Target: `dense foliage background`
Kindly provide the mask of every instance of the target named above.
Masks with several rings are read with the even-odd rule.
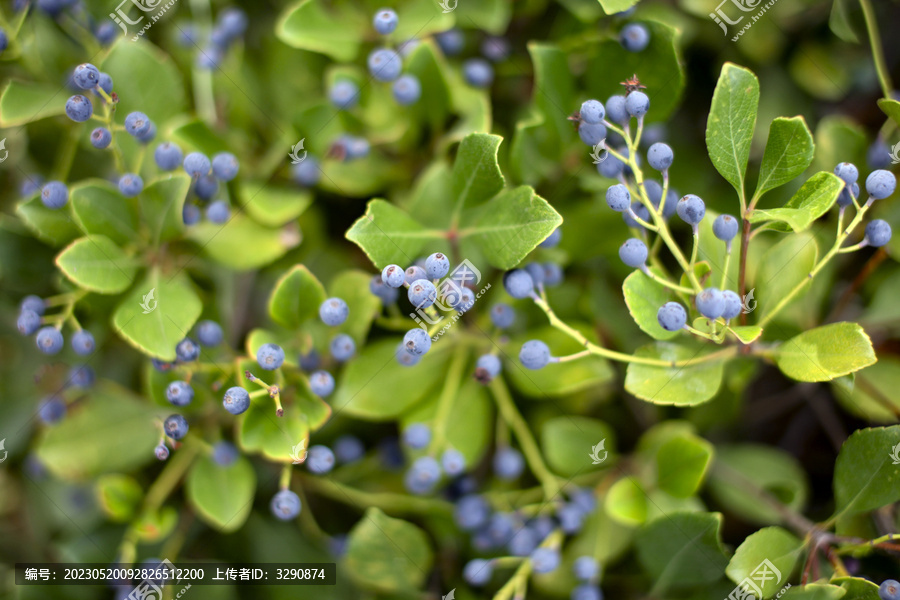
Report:
[[[0,7],[8,47],[0,55],[0,133],[6,154],[0,172],[0,440],[0,591],[16,598],[117,598],[112,588],[14,586],[12,564],[23,561],[129,563],[159,556],[173,561],[338,562],[334,588],[192,586],[187,598],[439,598],[453,589],[457,598],[567,597],[578,584],[571,564],[586,554],[602,566],[594,581],[608,598],[723,599],[766,558],[784,575],[762,591],[768,599],[791,583],[783,598],[876,599],[880,582],[900,573],[900,545],[882,536],[899,531],[900,420],[900,240],[835,256],[793,297],[856,211],[839,221],[837,163],[857,164],[860,187],[874,169],[898,170],[900,103],[890,79],[900,80],[900,4],[892,0],[779,0],[733,41],[757,10],[713,0],[535,0],[226,2],[178,0],[137,40],[138,24],[121,36],[108,0],[15,0]],[[655,313],[665,300],[679,300],[696,316],[687,294],[656,285],[618,259],[624,240],[643,235],[606,206],[606,191],[617,179],[600,176],[570,117],[590,97],[604,102],[635,74],[650,99],[640,146],[663,140],[675,151],[669,187],[704,199],[696,274],[742,294],[754,289],[755,307],[724,341],[659,328]],[[405,293],[385,307],[369,283],[389,263],[405,268],[436,251],[477,266],[486,291],[415,367],[395,361],[403,333],[416,327]],[[477,493],[499,514],[514,515],[512,530],[564,522],[540,543],[562,550],[562,566],[544,575],[484,532],[464,532],[453,510],[462,495]],[[207,207],[185,170],[163,172],[152,157],[164,140],[210,156],[230,151],[241,163],[237,178],[219,182],[213,197],[231,206],[224,225],[204,213],[195,225],[184,225],[184,205]],[[382,44],[402,48],[403,69],[421,82],[421,98],[405,107],[366,68],[370,51]],[[295,444],[330,445],[349,433],[361,439],[366,455],[319,476],[292,462]],[[462,453],[467,475],[414,494],[405,479],[414,460],[449,448]],[[45,323],[62,325],[66,349],[47,356],[16,329],[25,296],[48,298]],[[503,288],[503,272],[530,263],[559,264],[566,276],[537,301],[511,298]],[[222,324],[224,343],[203,349],[199,362],[170,366],[177,343],[205,318]],[[744,259],[736,247],[729,263],[711,225],[720,212],[748,218],[755,228]],[[526,340],[543,339],[556,357],[583,351],[580,335],[600,350],[534,371],[522,368],[518,353]],[[115,105],[72,86],[73,68],[87,61],[112,77]],[[184,413],[191,431],[164,462],[154,456],[166,416]],[[323,399],[312,392],[302,360],[314,349],[337,384]],[[286,523],[272,516],[269,500],[286,485],[303,500],[299,517]],[[347,301],[351,317],[336,330],[319,321],[319,303],[334,295]],[[483,55],[492,59],[493,84],[476,88],[464,77],[463,61]],[[125,131],[125,116],[136,110],[152,118],[157,134],[146,146]],[[265,342],[285,348],[286,365],[267,380],[255,357]],[[250,410],[235,417],[221,407],[223,392],[234,385],[255,392]],[[691,289],[676,260],[649,236],[655,268]],[[91,98],[96,119],[79,124],[66,117],[66,99],[80,92]],[[42,205],[39,186],[52,179],[68,185],[68,204],[57,211]],[[511,446],[525,454],[523,474],[499,478],[495,459]],[[500,557],[483,588],[462,577],[470,559]],[[410,449],[397,439],[413,423],[428,423],[433,435],[427,449]],[[340,111],[328,96],[338,81],[353,81],[360,91],[357,105]],[[492,352],[503,360],[503,372],[487,385],[474,376],[477,357]],[[646,26],[650,43],[637,53],[624,48],[618,35],[630,22]],[[372,17],[383,5],[398,11],[399,28],[385,40],[373,29]],[[897,193],[874,204],[866,218],[900,224]],[[246,12],[247,30],[221,42],[223,16],[236,7]],[[165,387],[189,379],[196,396],[188,407],[173,408]],[[335,331],[351,336],[356,354],[345,363],[328,354]],[[68,346],[76,325],[93,333],[97,350],[79,356]],[[283,417],[263,389],[242,375],[247,370],[282,389]],[[491,326],[491,307],[512,305],[517,319],[507,332]],[[211,455],[219,440],[234,442],[242,456],[224,468]],[[115,184],[126,171],[142,175],[143,191],[127,199]],[[671,217],[672,242],[691,253],[691,227]],[[93,148],[89,132],[100,124],[114,132],[111,149]],[[465,37],[457,53],[438,43],[437,34],[457,27]],[[40,409],[54,396],[65,400],[65,416],[50,420]],[[721,349],[721,358],[672,368],[651,362],[701,358]],[[718,9],[744,22],[722,29],[709,15]],[[346,134],[367,141],[368,151],[353,156]],[[305,152],[315,180],[290,161]],[[539,246],[559,225],[562,236],[556,247]],[[755,185],[779,172],[763,197]],[[608,458],[592,464],[601,439]],[[564,514],[583,506],[571,528]],[[846,245],[864,239],[860,225]],[[710,325],[688,319],[702,334]]]

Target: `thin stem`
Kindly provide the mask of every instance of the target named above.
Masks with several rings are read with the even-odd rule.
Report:
[[[377,507],[388,513],[396,515],[411,514],[431,514],[448,518],[453,512],[453,504],[442,500],[416,497],[400,494],[390,493],[368,492],[350,487],[328,478],[316,477],[302,475],[303,487],[346,504],[358,507]]]
[[[739,264],[738,289],[738,295],[743,299],[745,295],[746,271],[747,256],[751,230],[751,225],[746,212],[743,212],[742,232],[741,237],[741,244]],[[743,310],[740,316],[740,321],[741,325],[746,325],[747,315]]]
[[[673,283],[662,277],[660,277],[655,274],[645,265],[640,270],[651,279],[660,284],[676,291],[688,294],[693,294],[694,290],[690,288]]]
[[[205,69],[195,65],[193,69],[193,84],[194,98],[199,116],[210,125],[215,125],[217,119],[213,87],[212,69]],[[191,11],[195,19],[206,31],[211,27],[210,18],[210,5],[209,0],[190,0]]]
[[[853,252],[864,248],[868,246],[868,242],[865,239],[857,244],[846,247],[843,247],[837,250],[837,254],[843,254]]]
[[[891,93],[894,88],[891,82],[889,73],[885,61],[876,20],[876,16],[872,6],[869,0],[858,0],[862,9],[871,46],[873,58],[884,98],[891,98]]]
[[[699,248],[699,228],[696,224],[693,228],[693,242],[690,263],[692,270],[694,265],[696,264]]]
[[[468,352],[465,345],[459,343],[455,348],[445,380],[444,386],[438,402],[438,406],[433,425],[433,435],[428,450],[429,455],[434,455],[446,442],[446,434],[447,422],[459,392],[463,377],[463,370],[465,366]]]
[[[731,256],[731,252],[729,247],[726,251],[722,273],[720,286],[719,287],[720,290],[726,290],[727,277]]]
[[[561,357],[557,357],[555,362],[563,363],[564,362],[570,362],[585,357],[590,356],[591,352],[587,349],[571,355]]]
[[[283,465],[282,470],[279,481],[279,488],[284,491],[290,487],[291,476],[293,471],[292,468],[292,463],[287,463]]]

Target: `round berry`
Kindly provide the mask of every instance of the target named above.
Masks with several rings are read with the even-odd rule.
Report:
[[[192,402],[194,395],[194,390],[187,382],[181,381],[173,381],[166,387],[166,397],[169,402],[176,406],[186,406]]]
[[[332,104],[337,108],[343,110],[349,110],[353,108],[357,105],[359,98],[359,88],[355,82],[348,80],[338,80],[331,88],[329,92],[329,98]]]
[[[480,587],[486,585],[491,579],[493,571],[493,565],[492,561],[483,559],[473,559],[466,564],[463,571],[463,576],[466,582],[473,586]]]
[[[183,222],[185,226],[192,226],[199,222],[201,217],[201,211],[196,205],[187,203],[183,207],[182,216]]]
[[[585,555],[577,558],[573,564],[573,572],[577,580],[582,581],[589,581],[595,578],[598,573],[598,566],[597,561],[591,556]]]
[[[385,285],[389,286],[391,288],[399,288],[404,284],[405,278],[405,274],[403,269],[398,265],[392,264],[385,267],[382,271],[381,278]]]
[[[507,59],[510,53],[510,45],[506,38],[499,36],[487,36],[482,42],[480,49],[483,56],[495,63],[501,62]]]
[[[392,92],[395,99],[398,103],[404,106],[414,104],[420,99],[421,93],[421,85],[417,77],[409,73],[398,78],[392,85]]]
[[[162,443],[155,447],[154,452],[155,456],[158,460],[163,461],[167,460],[170,454],[168,448]]]
[[[312,157],[308,157],[292,167],[292,178],[297,184],[303,187],[311,187],[317,185],[321,177],[321,171],[319,161]]]
[[[222,467],[227,467],[235,463],[239,457],[239,450],[231,443],[225,440],[221,440],[213,446],[212,458],[215,463]]]
[[[643,226],[634,218],[633,214],[648,223],[651,219],[649,211],[641,202],[635,200],[631,205],[631,211],[626,211],[622,213],[623,219],[627,226],[638,229],[643,229]]]
[[[184,362],[191,362],[196,360],[199,358],[201,350],[200,346],[192,338],[185,338],[176,345],[176,356],[179,361]]]
[[[187,420],[181,415],[173,414],[166,418],[164,422],[164,428],[166,435],[175,440],[181,440],[187,435],[189,428]]]
[[[662,186],[655,179],[648,179],[643,182],[644,191],[654,208],[658,210],[662,197]]]
[[[579,114],[581,121],[591,124],[601,124],[605,116],[605,109],[602,103],[597,100],[592,99],[584,102],[581,106]]]
[[[56,210],[65,206],[68,200],[68,190],[64,183],[57,181],[51,181],[44,185],[41,190],[41,202],[48,208]]]
[[[356,436],[349,434],[340,435],[335,441],[334,446],[334,453],[337,461],[343,464],[351,463],[361,459],[365,453],[365,449],[361,440]]]
[[[330,472],[333,468],[335,464],[335,456],[331,449],[323,445],[315,445],[309,448],[308,455],[306,462],[308,469],[312,472],[318,474],[324,474]]]
[[[377,11],[374,17],[373,22],[374,27],[379,34],[383,35],[387,35],[393,32],[396,28],[398,24],[398,15],[394,10],[387,8],[382,8]]]
[[[182,164],[183,158],[183,153],[179,146],[171,142],[163,142],[157,146],[154,152],[154,159],[158,167],[165,171],[170,171],[175,169]]]
[[[405,475],[404,482],[408,490],[413,493],[421,495],[429,493],[439,481],[441,476],[441,468],[437,460],[430,456],[422,456],[414,461],[412,465]]]
[[[617,212],[623,212],[631,205],[631,198],[630,193],[625,185],[621,184],[616,184],[607,188],[606,197],[607,205],[613,210]]]
[[[128,114],[125,119],[125,127],[127,132],[131,135],[135,137],[146,135],[150,130],[152,124],[151,121],[147,115],[141,112],[136,111]]]
[[[866,180],[866,189],[871,198],[878,200],[884,199],[892,195],[896,188],[896,177],[889,171],[879,169],[870,173]]]
[[[88,365],[74,366],[70,369],[68,377],[68,384],[77,388],[87,388],[93,385],[95,378],[95,374],[92,368]]]
[[[20,310],[24,311],[26,310],[30,310],[41,316],[45,313],[46,305],[41,297],[34,295],[28,295],[20,302]]]
[[[115,39],[118,35],[118,30],[114,23],[109,20],[105,20],[96,26],[94,34],[98,42],[103,46],[109,46]]]
[[[539,340],[531,340],[524,343],[520,351],[519,358],[523,365],[527,368],[533,370],[541,369],[549,363],[551,359],[549,347],[543,342]]]
[[[599,587],[593,584],[585,583],[575,587],[570,596],[570,600],[603,600],[603,594]]]
[[[595,146],[605,139],[607,132],[606,127],[602,123],[592,124],[585,122],[581,122],[578,127],[578,134],[582,142],[590,146]]]
[[[21,335],[31,335],[39,329],[41,324],[41,317],[35,312],[26,308],[19,314],[17,321],[17,328]]]
[[[98,84],[100,77],[99,70],[93,65],[89,63],[79,64],[74,70],[73,77],[73,82],[80,88],[85,90],[93,88]]]
[[[412,285],[412,283],[420,279],[427,279],[427,274],[422,266],[418,265],[414,265],[405,270],[405,283],[408,285]]]
[[[645,264],[648,256],[648,250],[644,242],[636,238],[630,238],[620,247],[619,252],[620,259],[628,266],[634,268],[639,268]]]
[[[355,353],[355,343],[352,337],[346,334],[338,334],[331,340],[329,348],[332,355],[338,362],[344,362],[352,358]]]
[[[193,177],[198,177],[207,175],[210,171],[211,167],[211,163],[208,157],[204,154],[200,152],[190,152],[185,158],[183,162],[184,170]]]
[[[855,182],[852,184],[844,186],[838,196],[837,201],[838,206],[842,208],[846,207],[853,203],[853,199],[859,197],[859,184]]]
[[[544,248],[551,248],[555,247],[560,243],[562,236],[561,228],[557,227],[552,233],[539,244],[539,247]]]
[[[470,288],[463,287],[458,297],[450,298],[457,300],[453,303],[452,308],[457,311],[463,313],[469,310],[474,305],[475,299],[474,293]]]
[[[37,334],[36,341],[37,347],[42,353],[50,355],[56,354],[61,351],[64,345],[64,341],[63,336],[59,330],[52,326],[45,326],[40,329]]]
[[[630,23],[623,28],[620,34],[620,42],[623,48],[630,52],[640,52],[646,48],[649,42],[650,36],[646,27],[638,23]]]
[[[194,194],[202,200],[208,200],[212,199],[218,191],[219,184],[217,179],[209,174],[198,178],[194,182]]]
[[[511,326],[515,320],[515,312],[513,308],[506,304],[500,303],[493,306],[490,313],[491,320],[494,326],[500,329],[505,329]]]
[[[879,587],[879,597],[883,600],[900,600],[900,582],[892,579],[887,579]]]
[[[143,190],[143,180],[139,175],[130,173],[124,175],[119,179],[118,186],[120,191],[124,196],[129,198],[137,196]]]
[[[726,290],[722,292],[725,302],[725,309],[721,316],[727,320],[735,319],[741,312],[743,307],[740,297],[734,291]]]
[[[848,185],[851,185],[858,180],[859,173],[857,167],[851,163],[847,162],[842,162],[837,165],[834,170],[834,173]]]
[[[421,423],[415,423],[410,425],[403,431],[402,438],[403,442],[409,447],[413,449],[423,449],[431,442],[431,431],[427,424]]]
[[[320,397],[327,397],[334,391],[335,383],[333,376],[328,372],[321,369],[310,374],[309,379],[310,388],[313,393]]]
[[[449,476],[453,477],[462,474],[465,469],[465,459],[461,452],[452,448],[448,448],[442,453],[441,460],[441,465],[445,473]]]
[[[425,270],[428,276],[433,279],[439,279],[443,277],[448,273],[450,265],[447,256],[441,253],[435,253],[426,258],[425,265]]]
[[[403,345],[407,352],[415,356],[420,356],[426,354],[430,349],[432,341],[427,332],[420,328],[415,328],[408,331],[404,336],[403,341]]]
[[[676,211],[679,217],[688,224],[695,226],[700,223],[705,214],[705,205],[702,199],[697,196],[692,194],[688,194],[680,199],[676,207]]]
[[[625,100],[625,108],[628,115],[638,118],[643,117],[649,109],[650,102],[648,97],[645,93],[638,91],[634,91],[629,93]]]
[[[876,219],[867,224],[865,231],[865,239],[870,247],[882,247],[890,241],[892,234],[891,226],[885,221],[880,219]]]
[[[534,293],[534,282],[530,274],[523,269],[513,269],[505,274],[503,280],[503,284],[506,291],[512,298],[521,299],[528,297]]]
[[[729,242],[737,235],[739,224],[737,219],[730,215],[722,214],[715,219],[713,225],[713,232],[716,237],[722,241]]]
[[[448,56],[453,56],[459,54],[462,50],[464,46],[464,36],[461,30],[455,28],[443,32],[437,33],[435,38],[443,53]]]
[[[489,506],[485,500],[480,496],[476,495],[467,495],[460,498],[456,504],[454,511],[454,518],[458,526],[465,531],[472,531],[480,528],[487,524],[489,518],[490,510]]]
[[[476,363],[475,378],[484,383],[488,383],[499,375],[502,367],[502,363],[496,355],[490,354],[486,354],[479,357]]]
[[[39,412],[39,418],[46,424],[53,424],[62,419],[66,413],[66,404],[64,400],[58,396],[51,396],[44,401],[40,407]]]
[[[436,289],[433,283],[427,279],[420,279],[413,282],[408,289],[408,298],[411,304],[416,308],[426,308],[430,306],[436,301],[437,293]]]
[[[609,121],[620,124],[628,123],[629,117],[625,104],[626,99],[625,96],[619,95],[614,95],[609,98],[605,105],[606,111],[606,115]]]
[[[876,139],[872,144],[867,151],[867,161],[870,167],[874,169],[882,169],[886,168],[890,165],[892,160],[890,150],[885,142],[880,139]]]
[[[717,319],[723,315],[725,311],[725,298],[722,292],[718,288],[711,287],[705,289],[696,296],[695,301],[696,306],[701,315],[713,320]]]
[[[263,370],[272,371],[281,367],[285,358],[284,350],[278,345],[271,343],[266,343],[259,348],[256,356],[258,364]]]
[[[672,165],[674,157],[672,149],[666,143],[658,142],[651,145],[647,153],[647,158],[648,162],[652,168],[658,171],[665,171]]]
[[[320,318],[326,325],[333,326],[338,326],[345,322],[349,315],[349,307],[343,299],[334,297],[325,300],[319,307],[319,314]]]
[[[213,175],[218,179],[224,181],[230,181],[235,178],[239,170],[239,161],[232,153],[226,152],[220,152],[213,156],[211,164]]]
[[[388,305],[395,303],[397,300],[399,295],[398,290],[387,286],[380,275],[374,275],[370,281],[369,288],[372,293],[380,299],[383,304]]]
[[[246,13],[242,10],[237,8],[226,8],[219,16],[217,20],[217,28],[223,33],[226,40],[230,42],[235,40],[241,37],[247,29],[248,21]]]
[[[596,166],[598,173],[605,177],[613,179],[618,178],[620,174],[622,174],[625,168],[625,163],[620,160],[616,157],[610,154]]]
[[[674,302],[667,302],[658,310],[657,317],[659,323],[662,328],[670,332],[682,329],[686,323],[687,319],[687,314],[684,308],[681,304]]]
[[[218,200],[211,203],[206,209],[206,218],[212,223],[220,225],[225,224],[230,219],[231,213],[230,208],[224,200]]]
[[[559,567],[560,561],[560,555],[558,550],[554,548],[544,547],[536,549],[530,556],[534,573],[539,574],[548,573],[553,571]]]
[[[510,480],[517,479],[521,474],[524,468],[524,460],[521,453],[516,449],[508,447],[503,447],[498,449],[493,458],[493,469],[495,474],[499,479],[506,480]]]
[[[406,367],[411,367],[416,365],[420,362],[422,355],[416,355],[409,352],[402,340],[398,345],[395,354],[395,358],[400,365]]]
[[[381,48],[372,51],[368,56],[367,63],[370,74],[377,80],[383,82],[392,82],[400,76],[402,67],[402,60],[399,54],[393,50],[385,48]]]
[[[156,126],[151,122],[149,126],[146,131],[135,136],[138,141],[144,144],[148,143],[154,139],[156,135]]]
[[[250,397],[248,392],[242,387],[236,386],[228,389],[223,397],[223,407],[230,413],[236,415],[243,413],[250,407]]]
[[[484,88],[488,87],[492,84],[494,76],[493,68],[490,63],[483,59],[477,58],[466,60],[463,64],[463,73],[465,81],[471,86],[479,88]]]
[[[95,341],[93,335],[89,332],[83,329],[76,332],[71,339],[70,343],[72,348],[76,354],[83,356],[91,354],[95,348]]]
[[[211,347],[219,345],[223,340],[224,336],[223,331],[220,325],[214,321],[210,320],[202,320],[197,324],[196,335],[199,343],[205,346]]]
[[[93,147],[99,149],[105,149],[111,144],[112,136],[109,130],[103,127],[98,127],[93,130],[91,134],[90,140]]]
[[[294,519],[301,512],[301,502],[299,496],[291,490],[280,490],[272,499],[270,503],[270,509],[274,516],[280,520],[287,521]]]

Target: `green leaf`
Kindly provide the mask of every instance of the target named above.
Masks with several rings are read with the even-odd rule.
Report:
[[[273,320],[282,325],[289,328],[298,328],[305,321],[316,316],[320,305],[326,298],[324,288],[315,276],[303,264],[298,264],[285,273],[277,282],[269,298],[268,311]]]
[[[65,209],[50,209],[43,205],[38,194],[36,194],[30,198],[16,205],[16,212],[25,224],[38,238],[56,246],[61,246],[82,235],[76,224]]]
[[[458,5],[454,12],[457,16],[456,20],[459,27],[483,30],[494,35],[501,35],[506,32],[512,11],[511,5],[504,0],[480,0],[476,2],[468,2]]]
[[[735,189],[740,197],[744,197],[744,183],[752,138],[756,122],[759,99],[759,84],[755,75],[749,70],[726,61],[723,67],[714,92],[706,130],[706,142],[710,159],[716,169]]]
[[[881,600],[879,593],[879,585],[865,579],[856,577],[836,577],[831,579],[831,584],[838,585],[848,591],[846,596],[844,596],[845,600]]]
[[[612,15],[626,10],[637,4],[638,0],[598,0],[604,12],[608,15]]]
[[[451,180],[453,193],[456,200],[453,215],[460,215],[465,208],[471,208],[494,197],[504,186],[504,179],[498,163],[497,152],[503,137],[482,133],[475,133],[465,137],[459,146],[453,167]]]
[[[703,481],[713,457],[714,451],[712,444],[700,437],[689,434],[685,434],[673,438],[663,444],[656,454],[657,482],[659,488],[669,494],[678,498],[686,498],[695,494]]]
[[[636,477],[626,476],[616,481],[609,489],[604,499],[604,508],[609,517],[618,524],[633,527],[645,523],[647,516],[647,494]]]
[[[878,105],[885,114],[898,125],[900,125],[900,103],[896,100],[883,98],[878,100]]]
[[[120,336],[133,346],[151,357],[166,361],[175,361],[175,345],[187,335],[202,311],[201,302],[184,273],[180,272],[173,276],[163,274],[157,269],[152,269],[143,281],[137,285],[126,295],[113,314],[113,326]]]
[[[125,522],[132,519],[142,500],[144,493],[139,483],[132,477],[120,474],[110,474],[99,477],[95,485],[95,489],[100,506],[109,519],[116,522]]]
[[[875,363],[877,359],[868,336],[857,323],[842,322],[822,326],[805,332],[783,343],[775,352],[775,361],[781,371],[786,375],[796,380],[809,382],[828,381],[858,370]]]
[[[381,301],[369,290],[369,285],[372,275],[364,271],[358,270],[345,270],[335,277],[329,285],[329,297],[338,297],[343,299],[348,305],[350,312],[346,321],[338,327],[337,331],[350,335],[359,347],[363,345],[373,321],[381,312]],[[410,320],[410,328],[414,327],[414,322]]]
[[[125,115],[133,111],[142,111],[159,125],[163,125],[170,118],[182,112],[185,108],[185,82],[179,70],[168,55],[157,47],[145,40],[140,43],[133,43],[128,37],[119,39],[110,50],[102,64],[98,64],[100,70],[109,74],[115,83],[115,91],[119,99],[115,111],[124,120]]]
[[[158,510],[149,510],[142,513],[136,521],[134,525],[139,540],[145,542],[151,543],[159,541],[168,537],[174,529],[178,521],[178,512],[173,506],[165,506]]]
[[[227,148],[227,142],[218,134],[212,130],[208,124],[201,120],[194,118],[172,129],[170,136],[175,142],[204,153],[209,157]]]
[[[815,151],[816,157],[813,165],[814,171],[826,171],[831,172],[839,162],[847,161],[858,165],[865,160],[865,156],[868,145],[867,135],[864,129],[851,119],[840,115],[829,115],[820,120],[815,131]]]
[[[423,585],[433,564],[433,552],[427,536],[421,529],[409,522],[389,517],[376,507],[368,509],[360,520],[349,533],[346,553],[343,559],[348,574],[360,587],[389,595],[412,592]]]
[[[379,270],[394,262],[403,265],[412,264],[418,257],[421,250],[429,240],[439,239],[441,232],[426,229],[401,209],[381,199],[372,199],[367,206],[366,213],[356,221],[346,233],[345,237],[359,246]]]
[[[789,588],[783,596],[781,596],[781,600],[837,600],[844,597],[847,592],[844,588],[838,586],[827,584],[817,584],[813,583],[803,586],[797,586]]]
[[[308,422],[297,404],[283,402],[284,415],[277,417],[274,401],[267,396],[252,399],[249,409],[239,417],[240,422],[238,430],[237,440],[241,448],[246,452],[260,454],[269,461],[287,463],[293,463],[292,452],[294,447],[302,442],[308,449],[309,429]],[[242,367],[253,368],[255,361],[241,362]],[[241,385],[251,391],[261,388],[249,388],[245,379],[241,376]]]
[[[729,329],[742,344],[750,344],[761,336],[763,329],[758,326],[729,326]]]
[[[197,243],[206,254],[218,262],[235,270],[244,271],[262,267],[280,258],[289,250],[297,245],[298,240],[287,231],[262,226],[243,214],[234,214],[229,221],[221,225],[206,220],[188,228],[188,236]]]
[[[583,471],[587,472],[600,467],[594,464],[592,449],[602,442],[603,448],[597,451],[596,456],[601,459],[601,465],[606,466],[612,462],[615,445],[614,430],[606,423],[596,419],[578,416],[559,416],[546,421],[541,428],[541,446],[548,465],[553,471],[565,477],[573,476]]]
[[[832,8],[829,19],[829,26],[833,33],[845,42],[858,43],[859,39],[850,22],[849,13],[851,3],[847,0],[833,0]]]
[[[834,475],[835,513],[843,515],[870,511],[900,501],[900,460],[894,460],[894,456],[900,456],[900,424],[889,427],[861,429],[853,432],[843,445],[836,460]]]
[[[564,147],[574,138],[576,134],[570,122],[558,117],[575,105],[575,87],[572,73],[569,67],[567,54],[555,46],[541,43],[529,42],[528,50],[534,65],[535,81],[533,96],[533,102],[544,118],[544,129],[547,134],[546,139],[542,141],[542,150],[550,157],[559,158]]]
[[[851,389],[834,382],[832,388],[839,402],[850,413],[870,422],[888,424],[897,422],[900,417],[900,396],[896,392],[900,387],[900,359],[887,355],[879,358],[878,362],[856,373]]]
[[[638,532],[635,542],[638,558],[643,568],[654,581],[653,595],[658,595],[663,591],[675,587],[704,585],[716,581],[722,577],[728,561],[721,546],[720,535],[722,517],[720,513],[692,513],[675,513],[649,522]]]
[[[816,264],[818,253],[817,243],[812,233],[805,232],[794,235],[787,236],[769,249],[763,256],[755,281],[755,297],[758,302],[758,309],[763,315],[775,308],[781,300],[787,296],[793,288],[806,279]],[[793,303],[802,298],[808,288],[793,298]]]
[[[507,365],[505,370],[515,388],[526,396],[542,399],[567,396],[611,382],[615,376],[615,372],[606,360],[597,356],[590,356],[577,360],[556,364],[552,367],[533,371],[524,369],[519,362],[517,354],[523,343],[531,339],[540,339],[548,345],[553,356],[565,356],[584,350],[579,344],[566,334],[551,326],[547,325],[516,337],[510,343],[511,353],[505,356]],[[596,334],[589,325],[571,321],[569,325],[578,330],[591,340],[596,341]]]
[[[289,46],[326,55],[338,62],[349,62],[357,56],[364,32],[369,28],[369,17],[347,3],[342,3],[340,8],[327,6],[319,0],[302,0],[284,10],[279,18],[275,30],[276,37]]]
[[[802,541],[787,531],[779,527],[766,527],[746,537],[736,550],[726,569],[727,576],[739,586],[748,577],[762,592],[762,598],[771,598],[781,589],[790,576],[801,557],[803,546]],[[753,577],[753,573],[758,573],[764,569],[769,570],[766,577]],[[746,592],[756,591],[747,585]]]
[[[202,521],[218,531],[225,533],[235,531],[243,525],[251,512],[256,485],[256,475],[250,462],[245,457],[239,457],[232,465],[222,466],[214,461],[211,456],[202,456],[192,465],[186,480],[186,495],[188,501]]]
[[[657,312],[661,306],[672,299],[672,293],[663,285],[658,283],[638,270],[634,270],[625,280],[623,284],[624,299],[630,314],[637,324],[645,333],[658,340],[667,340],[677,336],[679,332],[671,332],[664,329],[660,326],[657,317]],[[651,272],[663,278],[662,271],[652,267]]]
[[[691,406],[705,402],[715,397],[720,388],[724,366],[722,360],[713,360],[708,362],[682,367],[662,367],[633,363],[629,363],[626,370],[625,389],[637,397],[655,404],[686,406]],[[699,347],[662,342],[640,347],[634,354],[638,357],[676,361],[700,358],[709,353],[703,346]]]
[[[814,146],[812,136],[802,116],[789,118],[779,117],[772,122],[761,165],[755,196],[760,197],[767,192],[792,180],[806,169],[813,160]]]
[[[309,206],[312,202],[312,196],[309,191],[273,186],[261,181],[254,181],[241,184],[242,205],[247,214],[260,224],[270,227],[279,227],[299,217]]]
[[[94,477],[101,474],[130,471],[153,460],[153,449],[159,440],[159,430],[153,423],[159,416],[154,408],[140,401],[127,390],[110,383],[104,383],[90,391],[90,395],[81,401],[78,410],[73,410],[59,424],[44,430],[36,445],[36,453],[41,462],[54,476],[67,480],[75,480]]]
[[[85,289],[102,294],[113,294],[121,292],[128,288],[134,280],[136,269],[135,262],[108,238],[101,235],[94,235],[75,240],[57,256],[56,263],[65,276],[77,285]]]
[[[843,186],[843,181],[831,172],[819,172],[806,181],[803,185],[782,208],[764,209],[756,209],[749,215],[749,222],[754,223],[774,221],[786,224],[786,226],[777,226],[773,228],[783,231],[788,231],[788,226],[796,232],[802,232],[809,228],[814,221],[826,213],[835,202]]]
[[[415,48],[405,60],[404,71],[419,78],[423,94],[421,99],[412,105],[405,108],[403,116],[407,116],[412,121],[419,123],[426,123],[434,130],[440,130],[450,113],[451,93],[445,73],[449,68],[435,41],[425,39]],[[396,112],[391,109],[396,117]]]
[[[464,226],[459,233],[460,239],[472,242],[483,254],[492,266],[502,269],[511,269],[520,263],[538,244],[549,236],[562,222],[562,217],[542,198],[536,195],[530,185],[504,191],[485,204],[464,214],[463,220]]]
[[[60,115],[65,113],[65,105],[68,95],[67,91],[55,85],[38,84],[11,79],[0,95],[0,127],[6,128],[18,126],[52,116]]]
[[[149,226],[152,238],[156,243],[170,240],[181,235],[184,230],[183,215],[184,202],[191,184],[191,178],[184,173],[178,173],[163,176],[153,181],[145,187],[139,197],[141,220]]]
[[[86,180],[72,187],[70,191],[70,198],[73,214],[82,229],[89,234],[99,234],[107,237],[117,244],[126,245],[135,241],[138,237],[138,220],[133,203],[123,197],[116,186],[104,180]]]

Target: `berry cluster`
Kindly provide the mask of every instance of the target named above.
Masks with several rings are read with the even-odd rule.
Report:
[[[246,13],[241,9],[230,7],[219,13],[215,23],[207,36],[200,27],[191,23],[183,24],[179,27],[180,32],[179,41],[182,45],[188,48],[196,48],[195,61],[197,66],[202,69],[211,70],[218,68],[224,60],[229,48],[240,41],[247,29],[248,21]]]

